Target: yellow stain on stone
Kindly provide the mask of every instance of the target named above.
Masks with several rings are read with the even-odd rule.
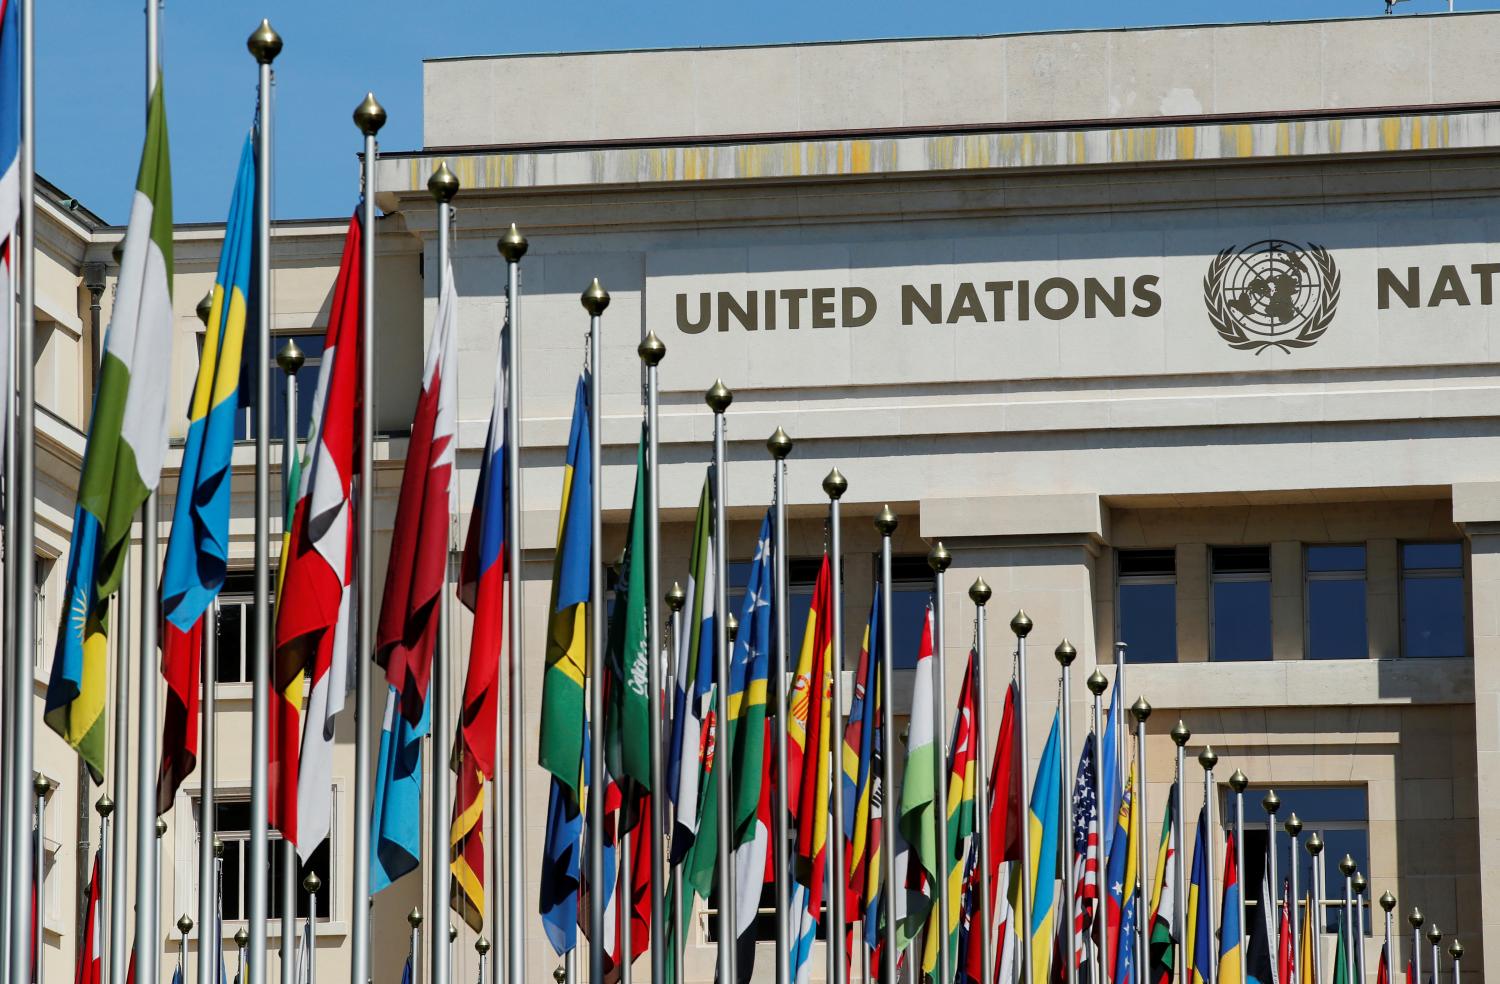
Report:
[[[1191,160],[1196,158],[1196,144],[1197,128],[1190,126],[1177,127],[1176,138],[1176,157],[1180,160]]]
[[[1380,121],[1381,146],[1383,150],[1396,150],[1400,144],[1401,119],[1394,117],[1384,117]]]
[[[1086,145],[1085,136],[1082,131],[1076,131],[1073,135],[1071,154],[1072,152],[1071,162],[1076,163],[1082,163],[1086,158]]]
[[[871,141],[863,140],[858,140],[851,145],[851,167],[854,174],[867,174],[873,172],[873,146]]]
[[[1342,141],[1344,129],[1343,121],[1336,119],[1331,121],[1328,128],[1329,142],[1328,151],[1337,152],[1342,149]]]
[[[1287,123],[1281,122],[1276,125],[1276,146],[1277,154],[1283,156],[1289,155],[1291,151],[1291,129]]]

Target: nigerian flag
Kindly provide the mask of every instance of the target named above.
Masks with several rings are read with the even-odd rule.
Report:
[[[45,722],[79,752],[96,782],[102,781],[105,756],[105,714],[108,598],[118,589],[126,559],[132,519],[158,481],[167,444],[167,418],[172,337],[172,219],[169,153],[162,84],[156,85],[150,100],[145,143],[125,238],[114,309],[108,329],[74,516],[67,573],[67,607],[60,630],[46,699]]]

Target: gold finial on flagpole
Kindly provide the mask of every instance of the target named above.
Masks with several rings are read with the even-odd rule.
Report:
[[[611,298],[608,292],[602,285],[596,276],[582,294],[580,298],[581,303],[591,317],[599,317],[608,306]]]
[[[456,176],[448,167],[445,161],[440,161],[439,165],[429,178],[427,185],[429,192],[439,204],[446,204],[451,202],[460,189],[460,184]]]
[[[252,33],[247,40],[247,48],[258,63],[263,64],[271,64],[283,49],[283,42],[280,36],[270,24],[268,19],[263,19],[261,23]]]
[[[527,238],[521,233],[515,223],[511,223],[509,230],[497,241],[497,248],[506,262],[511,263],[517,263],[527,252],[529,245]]]
[[[375,136],[387,121],[386,111],[371,92],[367,92],[366,96],[359,104],[353,112],[353,119],[358,129],[366,136]]]

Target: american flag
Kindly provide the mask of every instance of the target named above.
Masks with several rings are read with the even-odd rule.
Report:
[[[1073,905],[1075,948],[1073,957],[1075,965],[1081,968],[1091,950],[1090,929],[1095,905],[1099,896],[1099,826],[1098,805],[1095,788],[1095,737],[1091,731],[1086,739],[1078,768],[1072,799],[1074,839],[1074,872],[1076,888]]]

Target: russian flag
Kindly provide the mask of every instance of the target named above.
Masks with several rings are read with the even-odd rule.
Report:
[[[506,527],[506,451],[504,442],[507,396],[505,385],[505,367],[502,360],[497,360],[494,403],[460,570],[459,598],[474,615],[470,660],[471,667],[484,662],[497,668],[503,639]],[[463,724],[466,734],[472,727],[477,749],[487,744],[493,755],[496,702],[492,695],[479,719],[472,719],[467,707]]]

